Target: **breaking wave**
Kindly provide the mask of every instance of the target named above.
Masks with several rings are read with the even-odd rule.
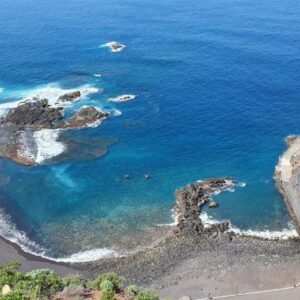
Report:
[[[59,141],[58,142],[59,134],[60,130],[44,129],[37,131],[34,133],[34,137],[37,147],[37,154],[35,160],[36,163],[40,164],[47,160],[51,159],[58,156],[63,153],[66,149],[66,148],[65,144]]]
[[[21,247],[24,252],[37,256],[53,261],[60,262],[74,263],[79,262],[88,262],[110,257],[115,257],[120,255],[116,251],[109,249],[105,248],[101,248],[79,252],[71,255],[67,257],[63,257],[55,258],[47,255],[46,249],[38,245],[34,242],[30,240],[24,231],[19,231],[12,221],[10,217],[5,213],[3,209],[0,209],[0,235],[5,239]]]
[[[101,89],[95,87],[91,85],[83,85],[75,88],[69,89],[62,88],[58,83],[50,83],[52,84],[43,85],[29,90],[25,90],[13,92],[10,93],[12,98],[18,98],[19,100],[11,102],[1,103],[0,106],[0,115],[4,115],[11,109],[17,106],[22,102],[28,100],[33,101],[35,100],[31,100],[35,98],[41,99],[46,98],[49,100],[49,105],[56,106],[68,106],[73,104],[71,103],[58,101],[59,97],[69,93],[74,93],[72,92],[80,91],[81,97],[75,100],[76,101],[86,99],[89,95],[101,92]]]
[[[108,42],[104,44],[100,45],[100,48],[106,47],[110,49],[112,53],[113,52],[119,52],[123,51],[126,46],[126,45],[120,43],[116,41],[110,41],[112,42]]]
[[[236,233],[237,235],[253,237],[257,237],[267,239],[287,239],[295,237],[298,237],[298,234],[291,221],[287,224],[288,228],[285,228],[279,231],[263,230],[250,230],[252,229],[244,230],[240,229],[236,227],[230,222],[230,226],[229,231]],[[218,224],[222,222],[222,221],[214,219],[205,212],[201,212],[200,217],[201,220],[206,228],[210,227],[214,224]]]

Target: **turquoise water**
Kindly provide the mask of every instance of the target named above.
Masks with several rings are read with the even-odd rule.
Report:
[[[19,243],[28,250],[53,257],[68,257],[75,253],[96,249],[114,249],[121,253],[123,243],[132,246],[157,224],[173,222],[170,208],[174,204],[174,190],[196,180],[220,176],[232,176],[239,182],[247,183],[245,187],[238,187],[234,193],[227,193],[217,196],[220,206],[217,210],[207,212],[215,219],[230,219],[233,225],[243,230],[281,230],[288,227],[290,219],[273,180],[274,168],[285,146],[284,140],[287,135],[300,133],[299,109],[300,37],[299,2],[295,0],[285,1],[189,1],[170,1],[104,0],[41,1],[2,0],[0,4],[0,87],[4,89],[0,94],[0,103],[6,103],[40,92],[52,95],[54,91],[82,87],[103,89],[102,93],[89,94],[86,98],[66,110],[69,115],[83,105],[91,104],[116,114],[98,127],[68,133],[68,137],[83,143],[69,159],[53,161],[41,166],[25,167],[3,158],[0,162],[0,207],[4,209],[1,229],[4,236]],[[115,40],[123,43],[127,46],[121,53],[113,53],[102,44]],[[136,100],[123,103],[114,103],[107,100],[123,94],[136,94]],[[101,158],[91,159],[84,149],[89,153],[99,145],[100,150],[109,152]],[[143,178],[146,172],[154,175],[150,181]],[[124,174],[130,174],[131,180],[123,180]]]

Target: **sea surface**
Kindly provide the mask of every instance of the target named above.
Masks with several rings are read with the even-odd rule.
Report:
[[[234,228],[269,235],[274,231],[289,234],[292,229],[286,207],[276,189],[273,177],[274,169],[280,154],[286,149],[285,136],[300,133],[300,2],[296,0],[279,1],[239,0],[183,1],[179,0],[149,1],[133,0],[73,0],[69,1],[39,0],[0,0],[0,113],[4,114],[15,102],[38,95],[54,100],[69,89],[87,91],[84,98],[65,109],[68,116],[84,105],[93,105],[113,115],[97,127],[63,133],[58,140],[52,135],[43,137],[40,154],[50,158],[33,167],[26,167],[6,159],[0,159],[0,235],[20,244],[24,250],[60,260],[71,261],[91,260],[132,250],[139,244],[147,244],[147,235],[155,225],[173,223],[171,208],[174,203],[174,190],[194,181],[210,177],[231,176],[239,183],[235,189],[215,197],[221,206],[215,210],[206,209],[203,217],[212,220],[229,219]],[[78,146],[70,156],[60,159],[54,157],[69,139],[78,141]],[[127,46],[123,51],[114,54],[105,44],[115,40]],[[119,103],[108,100],[123,94],[137,95],[133,101]],[[104,156],[97,158],[90,155],[99,150]],[[144,174],[151,174],[152,178],[145,181]],[[123,180],[126,174],[130,175],[130,180]]]

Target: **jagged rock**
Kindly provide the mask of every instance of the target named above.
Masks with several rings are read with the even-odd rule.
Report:
[[[61,112],[62,108],[54,108],[49,106],[47,98],[42,100],[32,101],[23,103],[12,109],[8,113],[4,121],[2,119],[2,123],[8,123],[20,126],[27,127],[46,128],[50,128],[54,126],[57,122],[63,118],[63,116]]]
[[[217,201],[211,201],[209,205],[209,208],[217,208],[219,205]]]
[[[67,121],[64,123],[63,128],[81,128],[87,126],[96,122],[100,120],[106,119],[109,115],[109,113],[105,113],[101,112],[94,107],[90,106],[91,107],[84,107],[79,110],[76,114]]]
[[[58,102],[71,102],[81,97],[81,92],[79,91],[74,92],[68,93],[63,95],[58,98]]]
[[[176,204],[174,208],[174,212],[176,213],[178,221],[177,231],[181,233],[187,233],[185,232],[201,234],[205,231],[204,226],[200,218],[201,207],[206,204],[215,191],[220,190],[226,189],[228,186],[233,184],[233,179],[231,178],[222,179],[216,178],[212,178],[204,181],[200,181],[194,184],[190,184],[185,187],[181,189],[176,189]],[[219,226],[215,230],[223,232],[229,227],[229,222],[223,224],[223,223],[213,226]]]

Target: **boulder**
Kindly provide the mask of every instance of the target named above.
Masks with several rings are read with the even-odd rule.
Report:
[[[58,102],[71,102],[81,97],[81,93],[80,91],[76,91],[74,92],[68,93],[63,95],[58,98]]]
[[[219,205],[217,201],[211,201],[209,205],[209,208],[217,208]]]
[[[110,113],[105,113],[101,112],[97,109],[94,107],[90,106],[88,107],[84,107],[79,110],[76,114],[67,121],[66,121],[62,127],[65,128],[82,128],[92,124],[98,121],[108,118],[109,114]]]

